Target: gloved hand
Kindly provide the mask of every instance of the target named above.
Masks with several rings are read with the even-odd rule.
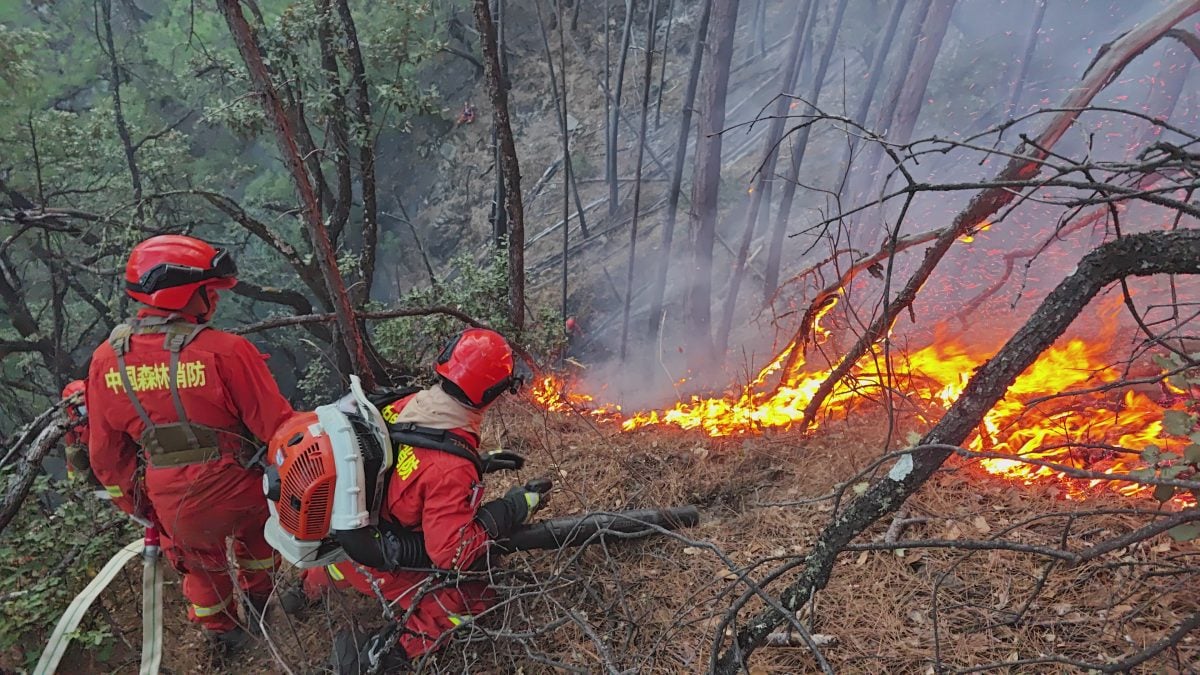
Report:
[[[484,504],[479,510],[476,517],[493,540],[507,537],[516,527],[528,521],[534,513],[545,505],[553,485],[549,479],[534,479],[523,486],[510,489],[503,497]]]
[[[521,470],[525,464],[525,458],[518,454],[512,452],[500,450],[495,450],[482,455],[481,459],[484,474],[502,470]]]

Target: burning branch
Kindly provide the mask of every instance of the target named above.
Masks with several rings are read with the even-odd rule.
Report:
[[[1040,161],[1048,157],[1048,152],[1078,118],[1081,108],[1087,105],[1098,92],[1135,57],[1141,53],[1182,20],[1200,11],[1200,0],[1178,0],[1152,19],[1113,42],[1108,53],[1098,59],[1095,68],[1088,73],[1062,106],[1066,110],[1054,116],[1043,132],[1037,137],[1032,149],[1020,150],[999,175],[995,182],[1026,181],[1033,179],[1041,169]],[[872,345],[884,337],[897,318],[915,299],[918,293],[957,238],[970,232],[1017,197],[1017,193],[1006,186],[996,185],[976,195],[968,205],[938,237],[932,247],[927,250],[921,264],[894,300],[885,299],[884,311],[870,326],[821,385],[806,407],[803,416],[802,426],[810,426],[827,397]],[[887,248],[893,248],[897,240],[894,233]],[[793,336],[793,344],[802,341],[802,335]]]
[[[1084,307],[1106,286],[1127,276],[1147,276],[1157,274],[1200,274],[1200,230],[1184,230],[1131,235],[1103,245],[1082,259],[1076,271],[1065,279],[1048,295],[1028,321],[995,356],[978,370],[940,422],[920,440],[921,446],[896,462],[887,477],[873,484],[862,496],[854,500],[822,531],[806,558],[800,576],[779,596],[784,612],[772,609],[757,616],[739,632],[736,641],[720,657],[717,672],[732,675],[772,631],[828,583],[836,558],[853,539],[882,517],[899,509],[907,498],[917,491],[976,429],[987,412],[1003,397],[1020,373],[1030,366],[1067,328]]]

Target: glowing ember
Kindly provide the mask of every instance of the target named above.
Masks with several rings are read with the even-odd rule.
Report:
[[[1102,392],[1081,396],[1042,399],[1067,390],[1096,387],[1120,381],[1123,373],[1106,361],[1112,336],[1103,336],[1092,343],[1077,338],[1054,345],[1021,375],[1002,400],[986,415],[977,434],[964,445],[973,450],[1023,456],[1092,471],[1123,474],[1146,466],[1137,453],[1149,443],[1165,448],[1182,445],[1179,441],[1161,437],[1163,408],[1145,395],[1131,390],[1107,395]],[[567,392],[563,382],[552,376],[544,377],[534,388],[534,400],[549,411],[575,410],[619,422],[625,432],[649,426],[671,426],[687,430],[697,429],[712,437],[756,434],[768,429],[787,429],[802,420],[804,409],[830,371],[808,370],[800,357],[787,373],[780,373],[796,346],[788,345],[747,385],[713,397],[694,396],[667,409],[623,413],[618,405],[598,405],[589,394]],[[828,398],[818,422],[831,415],[845,415],[864,402],[879,401],[885,389],[898,393],[912,418],[930,425],[958,398],[973,371],[989,357],[956,340],[940,338],[933,344],[904,357],[894,354],[892,372],[885,371],[883,354],[868,354]],[[1061,485],[1066,498],[1081,499],[1098,486],[1109,486],[1122,494],[1148,496],[1153,488],[1137,484],[1072,479],[1053,469],[1005,459],[983,459],[978,464],[989,473],[1025,483],[1052,482]],[[764,386],[769,377],[780,377],[774,390]],[[817,336],[827,335],[817,319]],[[1180,503],[1192,503],[1191,497],[1176,497]]]

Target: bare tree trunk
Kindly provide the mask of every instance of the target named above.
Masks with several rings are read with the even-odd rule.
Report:
[[[905,145],[910,139],[925,98],[925,93],[955,5],[955,0],[933,0],[923,21],[918,45],[892,113],[892,122],[886,133],[887,142]],[[877,162],[874,166],[868,166],[868,175],[874,178],[874,186],[869,194],[874,194],[886,184],[889,172],[879,169]],[[868,236],[879,233],[862,227],[859,231]],[[882,218],[869,216],[864,222],[878,222]],[[882,206],[875,213],[876,217],[882,213]],[[874,156],[881,158],[881,153]]]
[[[491,136],[493,151],[493,159],[496,170],[491,217],[494,245],[498,248],[505,246],[508,238],[508,214],[504,206],[507,201],[504,179],[501,169],[503,162],[501,153],[499,132],[494,121]],[[501,29],[497,37],[498,41],[498,57],[501,61],[500,73],[502,78],[506,70],[503,66],[504,54],[504,41],[502,17],[504,0],[492,0],[493,7],[492,14],[500,25]]]
[[[112,9],[111,0],[99,0],[104,33],[103,46],[109,57],[110,65],[110,78],[114,120],[118,135],[121,142],[130,175],[138,223],[144,222],[143,188],[140,171],[135,157],[136,153],[124,115],[121,97],[122,74],[115,48],[112,29]]]
[[[711,15],[713,0],[702,0],[703,4],[693,40],[690,69],[681,108],[680,126],[668,195],[667,213],[663,231],[662,247],[659,256],[660,261],[652,290],[652,299],[650,305],[649,334],[654,335],[660,327],[667,275],[669,268],[683,175],[695,98],[703,56],[703,52]]]
[[[1013,115],[1019,102],[1023,87],[1036,46],[1038,33],[1042,24],[1047,8],[1048,0],[1036,0],[1036,7],[1029,31],[1026,36],[1021,58],[1015,76],[1011,82],[1006,111],[1006,115]]]
[[[634,280],[636,265],[636,245],[640,211],[641,182],[649,117],[650,84],[652,79],[653,61],[658,4],[657,0],[650,0],[647,12],[646,37],[646,45],[644,57],[643,82],[641,102],[641,121],[635,167],[633,205],[626,290],[624,304],[620,353],[621,361],[625,360],[627,347],[630,311],[634,287]]]
[[[758,170],[757,179],[750,189],[749,204],[744,223],[743,234],[733,266],[728,294],[725,300],[721,323],[716,336],[716,354],[722,357],[726,353],[739,291],[744,273],[749,250],[759,221],[759,213],[764,201],[764,193],[774,176],[779,147],[787,120],[787,113],[792,99],[788,96],[795,90],[801,49],[811,32],[805,30],[813,0],[804,0],[796,9],[795,23],[785,62],[785,68],[780,81],[780,89],[764,141],[763,159]],[[769,214],[769,200],[766,207]]]
[[[378,239],[378,211],[375,166],[375,135],[371,133],[372,118],[369,87],[355,22],[346,0],[334,0],[346,42],[345,57],[348,63],[354,89],[354,119],[358,129],[355,140],[359,150],[360,178],[363,206],[362,239],[362,249],[360,257],[360,273],[361,283],[355,294],[356,304],[361,305],[369,300],[374,279]]]
[[[885,69],[885,63],[895,36],[901,16],[907,4],[907,0],[895,0],[888,18],[884,35],[876,48],[869,70],[869,78],[864,94],[852,119],[859,125],[865,124],[876,91]],[[846,187],[852,182],[849,173],[854,151],[857,145],[858,135],[851,132],[848,136],[846,150],[841,165],[847,166],[847,174],[842,180],[837,196],[841,197]]]
[[[564,320],[567,315],[569,244],[570,197],[572,184],[571,161],[569,149],[569,135],[567,126],[566,109],[565,48],[562,41],[564,19],[561,0],[556,0],[557,27],[559,31],[562,81],[560,94],[560,84],[555,69],[547,31],[541,8],[541,0],[535,0],[535,8],[538,18],[555,106],[562,148],[563,180],[563,242],[561,268],[561,309]],[[581,225],[583,215],[581,210]],[[583,234],[586,238],[586,228]]]
[[[997,177],[996,182],[1031,179],[1040,172],[1042,160],[1079,116],[1081,109],[1089,105],[1094,96],[1119,74],[1130,61],[1160,38],[1175,24],[1200,10],[1200,0],[1177,0],[1152,19],[1138,26],[1111,43],[1087,72],[1079,85],[1075,87],[1059,107],[1062,112],[1057,113],[1029,147],[1020,148]],[[814,421],[816,413],[834,388],[873,344],[884,337],[900,313],[911,304],[942,258],[957,239],[1016,198],[1017,191],[1004,187],[993,187],[978,193],[926,251],[919,266],[895,299],[884,298],[884,311],[868,328],[818,388],[806,407],[801,427],[806,427]],[[804,326],[793,338],[793,343],[803,338]],[[813,305],[826,302],[828,298],[817,297]]]
[[[624,77],[632,31],[633,15],[635,5],[634,0],[626,0],[625,16],[614,90],[606,92],[606,96],[611,96],[612,100],[609,124],[610,130],[608,138],[609,145],[606,155],[609,195],[609,206],[608,211],[610,216],[616,212],[619,200],[618,189],[619,181],[617,171],[619,125]]]
[[[788,177],[783,184],[776,220],[772,233],[764,277],[764,302],[769,301],[778,285],[782,256],[783,243],[798,182],[811,131],[811,125],[805,125],[792,141],[791,164]],[[849,0],[839,0],[830,28],[828,37],[806,99],[813,105],[817,105],[826,75]]]
[[[912,18],[911,27],[906,41],[902,42],[903,51],[895,61],[895,68],[873,125],[873,130],[879,134],[886,134],[889,129],[915,53],[921,38],[921,28],[933,0],[921,0]],[[852,180],[851,194],[856,197],[863,194],[868,194],[875,181],[875,175],[883,153],[882,147],[877,143],[872,143],[865,151]]]
[[[658,86],[655,109],[655,130],[661,128],[661,117],[662,97],[665,86],[665,69],[670,46],[670,38],[672,29],[674,14],[675,0],[669,0],[667,9],[668,19],[662,49],[663,56],[660,62],[660,69]]]
[[[905,144],[910,140],[921,110],[932,71],[941,48],[957,0],[934,0],[924,21],[920,42],[909,71],[909,75],[895,113],[895,122],[888,134],[888,141],[895,143]]]
[[[1103,245],[1083,258],[1072,274],[1062,281],[1045,299],[1024,326],[1011,337],[1002,349],[976,371],[959,397],[935,427],[924,436],[908,457],[908,469],[901,469],[902,459],[891,472],[843,509],[818,536],[799,575],[779,596],[779,603],[788,613],[798,610],[829,582],[836,559],[847,544],[878,520],[897,509],[928,480],[979,425],[984,415],[999,401],[1023,371],[1066,330],[1082,309],[1106,286],[1123,277],[1159,274],[1200,274],[1200,230],[1184,230],[1131,235]],[[711,663],[716,674],[727,675],[738,673],[749,656],[786,617],[772,608],[746,622],[735,638],[737,642]]]
[[[256,39],[242,12],[239,0],[218,0],[218,5],[226,21],[276,136],[277,141],[303,204],[305,216],[317,259],[333,306],[338,328],[356,373],[362,378],[364,387],[369,390],[375,387],[375,378],[366,355],[366,348],[363,336],[355,319],[354,310],[340,273],[330,239],[322,217],[312,183],[305,170],[288,117],[276,93],[258,47]]]
[[[722,131],[725,125],[725,107],[738,11],[739,0],[713,0],[712,53],[705,70],[703,113],[700,118],[692,193],[691,227],[695,235],[693,245],[687,305],[689,363],[697,368],[709,365],[714,357],[711,329],[711,293],[713,254],[721,173]]]
[[[487,0],[475,0],[475,19],[481,38],[489,95],[493,108],[493,119],[498,134],[505,193],[505,202],[502,207],[508,214],[510,221],[508,245],[510,321],[514,330],[518,333],[524,329],[524,219],[519,167],[509,115],[507,92],[501,68],[496,31]]]

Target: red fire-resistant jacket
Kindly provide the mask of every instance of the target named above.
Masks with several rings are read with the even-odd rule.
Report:
[[[384,504],[384,519],[423,533],[426,550],[434,566],[443,569],[467,569],[487,550],[488,534],[475,517],[483,495],[483,485],[475,465],[467,459],[442,450],[400,445],[396,449],[396,460]],[[472,450],[478,447],[477,430],[459,428],[449,430]],[[393,420],[411,400],[410,396],[383,407],[381,411],[386,420]]]
[[[94,474],[112,495],[114,503],[127,512],[134,513],[136,499],[148,495],[161,519],[193,511],[202,512],[206,504],[253,493],[259,475],[244,468],[239,461],[244,442],[269,438],[277,426],[294,413],[265,364],[266,358],[245,338],[210,328],[199,333],[181,352],[176,385],[190,423],[219,429],[220,456],[218,460],[175,467],[146,467],[144,487],[136,484],[139,444],[145,426],[123,388],[113,347],[106,341],[95,350],[90,365],[86,395],[89,418],[89,448]],[[133,335],[125,359],[132,387],[155,425],[179,422],[165,375],[170,354],[164,348],[164,334]],[[138,317],[166,315],[156,310],[143,309]]]

